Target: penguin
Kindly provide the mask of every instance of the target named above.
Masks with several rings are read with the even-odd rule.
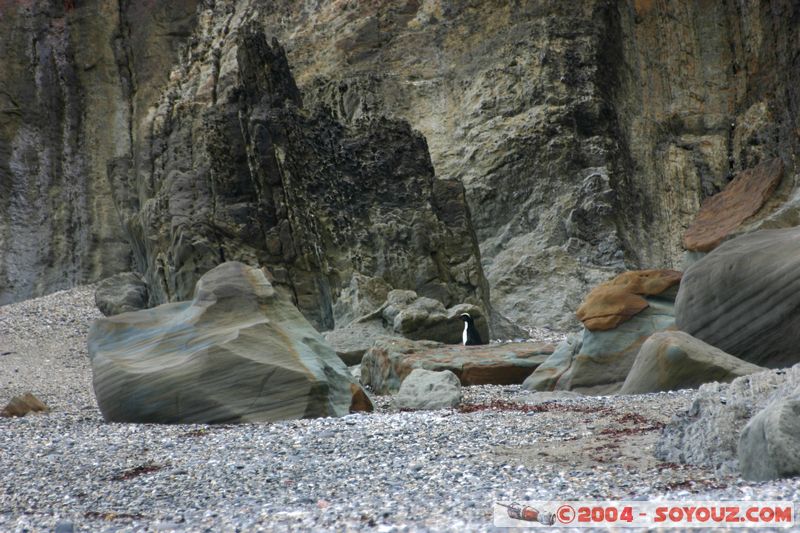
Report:
[[[464,346],[473,345],[481,345],[483,342],[471,316],[467,313],[464,313],[459,316],[464,322],[464,329],[462,335],[462,341]]]

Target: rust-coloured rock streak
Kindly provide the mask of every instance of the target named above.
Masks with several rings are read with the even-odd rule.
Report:
[[[586,328],[592,331],[600,331],[613,329],[650,305],[642,296],[655,296],[679,284],[682,276],[681,272],[670,270],[641,270],[626,272],[598,286],[592,290],[578,309],[576,315],[583,323]]]
[[[695,220],[684,235],[684,247],[691,251],[707,252],[715,248],[747,219],[759,211],[779,184],[784,174],[784,166],[781,159],[775,158],[738,173],[732,182],[721,192],[707,199],[703,204]]]

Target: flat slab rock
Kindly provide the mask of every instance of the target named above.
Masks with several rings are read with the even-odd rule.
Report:
[[[494,384],[499,385],[520,384],[543,362],[552,354],[555,348],[553,344],[532,342],[494,344],[475,346],[449,345],[431,341],[413,341],[405,339],[386,338],[377,340],[364,357],[361,368],[361,382],[379,394],[393,393],[398,391],[403,380],[416,368],[436,371],[449,370],[458,377],[462,385],[475,385]]]
[[[781,159],[776,158],[762,163],[752,168],[738,173],[722,192],[706,199],[692,224],[687,230],[684,236],[684,247],[690,251],[707,252],[715,248],[729,235],[742,225],[745,220],[756,214],[766,202],[777,187],[784,175],[784,166]]]

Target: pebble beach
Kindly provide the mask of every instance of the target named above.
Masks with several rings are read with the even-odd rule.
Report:
[[[425,412],[397,412],[388,397],[375,396],[375,413],[254,425],[170,425],[105,423],[94,398],[86,338],[91,322],[100,315],[94,305],[92,285],[0,307],[0,408],[14,396],[30,391],[50,407],[50,411],[18,418],[0,418],[0,531],[375,531],[510,531],[492,526],[494,502],[577,500],[800,500],[800,478],[766,482],[749,482],[701,468],[660,462],[652,453],[661,427],[693,401],[693,391],[640,395],[548,399],[515,386],[466,387],[460,408]]]

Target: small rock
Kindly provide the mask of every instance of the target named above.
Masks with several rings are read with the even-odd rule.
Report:
[[[21,417],[26,415],[31,412],[46,412],[50,410],[44,403],[31,393],[29,392],[19,396],[17,396],[11,399],[4,409],[0,412],[0,416],[5,417]]]
[[[106,316],[111,316],[126,312],[135,311],[147,308],[148,300],[148,291],[146,283],[139,275],[131,272],[117,274],[103,280],[99,283],[95,292],[95,302],[99,310]]]
[[[433,371],[417,368],[412,371],[403,382],[395,398],[395,405],[401,409],[430,410],[454,407],[461,402],[461,384],[457,376],[449,371]]]
[[[74,533],[74,526],[73,522],[69,521],[59,521],[55,527],[55,533]]]

